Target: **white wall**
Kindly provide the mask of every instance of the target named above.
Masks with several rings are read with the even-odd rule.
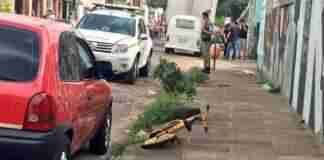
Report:
[[[285,48],[283,64],[279,65],[278,59],[273,57],[273,55],[278,55],[279,51],[276,46],[280,43],[275,37],[272,41],[273,46],[268,46],[270,49],[265,52],[264,55],[267,59],[263,59],[270,63],[270,72],[265,74],[268,79],[272,80],[276,83],[279,83],[283,95],[287,97],[291,100],[291,105],[295,111],[299,112],[305,121],[305,125],[315,130],[313,130],[317,135],[323,131],[323,116],[324,112],[323,105],[323,92],[321,88],[321,79],[323,75],[324,68],[323,55],[323,39],[322,16],[324,1],[322,0],[300,0],[299,18],[296,25],[294,20],[296,12],[294,4],[289,8],[289,16],[288,35]],[[259,54],[263,54],[262,52],[265,46],[263,44],[263,40],[271,32],[266,34],[261,34],[259,49]],[[282,78],[277,78],[278,74],[278,70],[284,71],[283,72]],[[311,12],[310,21],[308,23],[306,16]],[[312,1],[312,11],[307,7]],[[266,68],[266,63],[260,61],[262,66]],[[310,26],[309,31],[309,35],[305,35],[308,31],[308,26]],[[264,23],[262,23],[261,29],[264,25]],[[268,12],[275,12],[272,10]],[[304,49],[308,46],[307,50]]]
[[[179,15],[192,15],[197,17],[201,17],[202,12],[207,11],[205,10],[211,9],[212,11],[212,15],[215,15],[217,6],[218,0],[169,0],[168,3],[167,9],[166,11],[167,21],[169,21],[172,16]],[[211,16],[211,20],[214,21],[214,16]]]
[[[322,111],[323,113],[322,104],[322,93],[320,85],[322,69],[322,36],[321,38],[322,32],[321,24],[322,20],[322,0],[313,0],[311,25],[310,32],[310,37],[309,44],[307,61],[306,84],[305,88],[304,109],[305,110],[304,119],[306,120],[306,124],[309,124],[311,118],[314,118],[315,126],[315,132],[319,132],[321,128],[322,124]],[[315,104],[315,113],[313,117],[309,114],[312,106],[312,100]]]
[[[184,15],[189,14],[189,13],[188,9],[191,4],[192,3],[188,3],[188,1],[193,1],[191,0],[169,0],[168,3],[168,5],[166,11],[166,18],[168,23],[169,21],[173,16],[178,15]]]
[[[192,15],[196,16],[197,17],[201,17],[202,12],[207,11],[205,10],[211,9],[212,11],[211,16],[210,16],[213,23],[214,21],[215,20],[213,15],[217,14],[216,13],[216,8],[218,0],[193,0],[193,6],[191,10]]]

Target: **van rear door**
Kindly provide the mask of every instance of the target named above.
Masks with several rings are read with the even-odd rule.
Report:
[[[178,48],[192,50],[199,48],[198,43],[198,42],[200,39],[200,34],[198,26],[196,21],[195,20],[187,19],[183,19],[180,18],[176,19],[176,31],[174,34],[173,41],[177,47]]]

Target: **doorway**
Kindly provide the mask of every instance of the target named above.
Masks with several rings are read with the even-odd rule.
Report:
[[[23,1],[21,0],[15,0],[15,13],[18,14],[23,14]]]

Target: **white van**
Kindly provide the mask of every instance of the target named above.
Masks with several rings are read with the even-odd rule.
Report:
[[[201,33],[201,21],[200,19],[193,16],[178,15],[173,17],[172,17],[169,23],[167,33],[167,41],[165,45],[165,49],[166,53],[170,53],[179,51],[194,54],[198,56],[200,55]]]

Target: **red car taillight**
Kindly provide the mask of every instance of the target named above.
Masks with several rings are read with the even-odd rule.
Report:
[[[27,130],[40,131],[47,131],[53,128],[54,126],[54,119],[53,104],[50,97],[45,93],[41,93],[33,96],[29,102],[25,119],[24,123],[23,128]]]

